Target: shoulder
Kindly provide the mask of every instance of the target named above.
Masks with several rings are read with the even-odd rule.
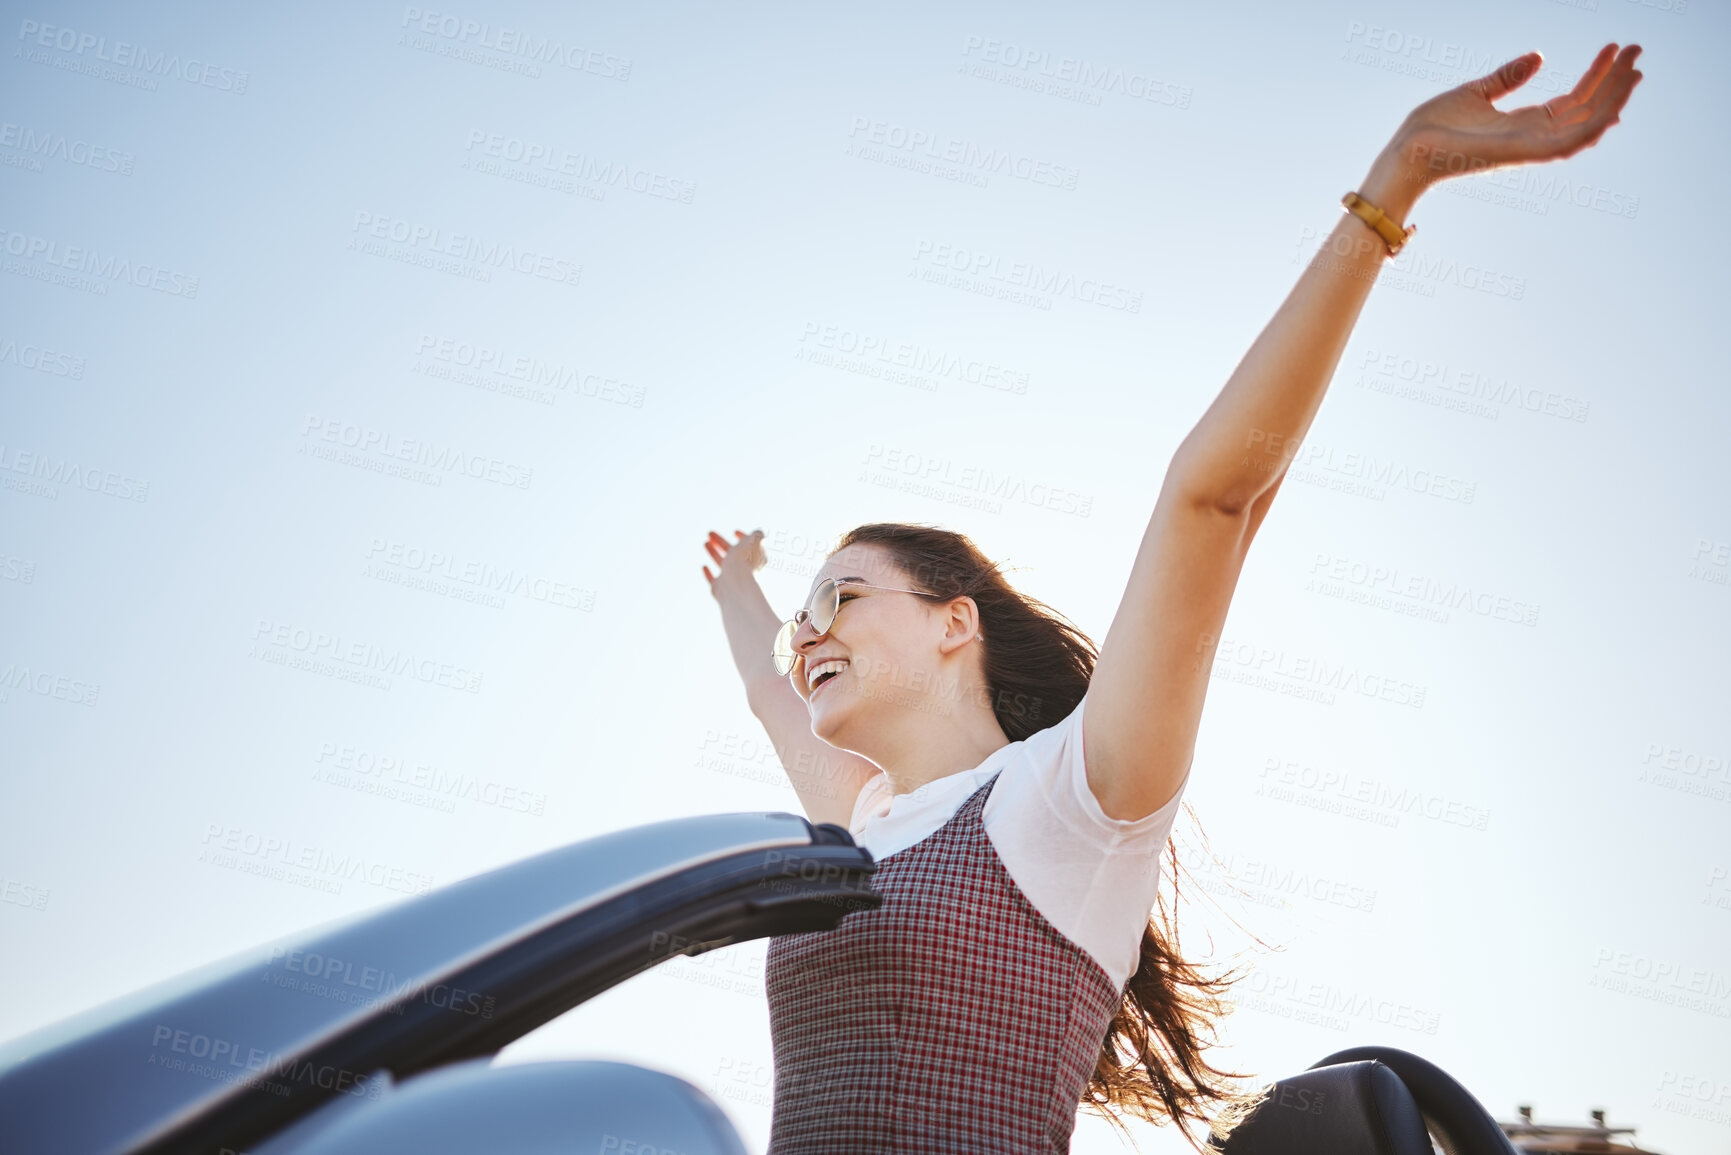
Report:
[[[1106,815],[1087,781],[1083,721],[1089,699],[1086,693],[1073,710],[1059,722],[1012,746],[1019,747],[987,803],[987,823],[1030,821],[1049,828],[1055,820],[1072,836],[1105,849],[1129,850],[1156,849],[1164,843],[1180,805],[1182,788],[1159,810],[1134,820],[1115,819]]]

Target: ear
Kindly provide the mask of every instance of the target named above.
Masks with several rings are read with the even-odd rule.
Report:
[[[939,644],[940,654],[947,655],[963,649],[976,641],[981,632],[981,619],[977,604],[971,597],[961,596],[939,608],[943,614],[944,635]]]

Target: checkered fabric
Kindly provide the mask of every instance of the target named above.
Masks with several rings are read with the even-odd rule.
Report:
[[[920,843],[882,859],[873,884],[886,897],[879,909],[848,914],[835,931],[774,937],[767,950],[766,982],[776,1069],[770,1155],[898,1152],[1047,1153],[1068,1151],[1078,1105],[1121,995],[1099,965],[1035,909],[1005,870],[982,825],[982,811],[996,774],[944,825]]]

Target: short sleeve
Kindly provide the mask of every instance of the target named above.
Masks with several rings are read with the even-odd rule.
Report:
[[[1131,821],[1107,816],[1087,783],[1082,724],[1087,696],[1062,722],[1029,737],[1005,766],[982,815],[986,829],[1008,872],[1028,899],[1053,926],[1096,959],[1121,989],[1137,966],[1142,932],[1155,902],[1161,855],[1178,814],[1189,772],[1176,795],[1155,812]]]

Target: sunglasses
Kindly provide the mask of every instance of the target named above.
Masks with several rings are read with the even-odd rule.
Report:
[[[841,586],[846,585],[895,592],[904,592],[923,597],[937,596],[923,591],[879,586],[848,578],[826,578],[821,581],[814,590],[806,608],[797,612],[793,618],[783,623],[775,639],[772,656],[777,674],[784,677],[790,672],[799,656],[792,646],[800,628],[806,621],[810,621],[819,639],[829,632],[841,607]]]

